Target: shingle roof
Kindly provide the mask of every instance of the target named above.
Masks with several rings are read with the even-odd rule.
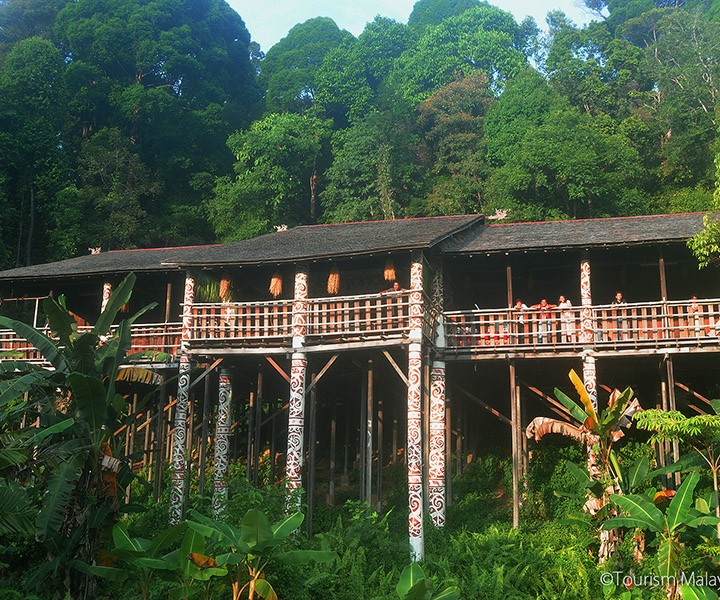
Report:
[[[396,251],[431,248],[451,236],[483,221],[483,217],[478,215],[433,217],[321,225],[301,226],[275,233],[268,234],[224,246],[201,248],[180,264],[187,265],[248,264],[268,262],[294,262],[303,260],[366,255]]]
[[[457,240],[452,240],[445,244],[443,251],[452,254],[486,253],[569,248],[584,248],[608,246],[636,245],[666,242],[682,242],[702,230],[704,213],[682,213],[684,214],[642,216],[543,222],[482,225],[475,228]]]
[[[217,245],[101,252],[56,262],[8,270],[0,272],[0,280],[26,280],[133,272],[169,271],[180,266],[201,266],[275,263],[346,256],[367,255],[405,250],[431,248],[452,235],[482,221],[483,217],[478,215],[419,218],[326,225],[302,226],[226,245]]]

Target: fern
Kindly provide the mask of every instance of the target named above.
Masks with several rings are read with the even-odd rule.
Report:
[[[26,492],[14,483],[6,481],[0,478],[0,535],[31,535],[34,530],[33,521],[36,514],[36,510],[29,500]]]

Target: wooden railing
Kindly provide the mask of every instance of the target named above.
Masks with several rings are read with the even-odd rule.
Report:
[[[341,338],[345,340],[359,340],[373,338],[386,338],[399,337],[409,332],[410,292],[389,292],[382,294],[312,299],[309,302],[307,337],[314,340]]]
[[[190,337],[194,345],[211,344],[217,342],[225,343],[230,340],[243,340],[249,343],[259,343],[278,344],[287,343],[292,336],[292,300],[246,303],[200,303],[192,305],[192,324]]]
[[[591,306],[589,324],[592,331],[592,340],[589,344],[600,348],[647,347],[713,343],[720,333],[720,300],[702,300],[694,308],[690,301],[674,301]],[[444,318],[447,347],[459,350],[471,348],[475,351],[496,351],[501,348],[516,347],[541,351],[562,348],[571,349],[588,344],[582,340],[581,307],[571,309],[534,309],[518,311],[513,309],[459,311],[444,312]]]
[[[181,331],[181,323],[158,323],[154,324],[133,324],[131,330],[131,347],[127,354],[142,352],[162,352],[172,355],[176,355],[180,347]],[[45,364],[44,357],[25,339],[16,335],[14,331],[4,328],[0,333],[0,351],[9,355],[0,358],[0,360],[22,360],[39,364]],[[93,327],[85,326],[80,326],[77,331],[82,332],[90,331]],[[52,335],[48,328],[42,328],[41,332],[48,336]]]

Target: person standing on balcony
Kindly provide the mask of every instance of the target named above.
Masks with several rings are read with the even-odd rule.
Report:
[[[522,300],[518,298],[512,308],[517,314],[514,319],[517,331],[517,339],[516,343],[525,343],[526,323],[523,311],[528,311],[528,306],[524,304]]]
[[[627,322],[625,315],[626,310],[622,308],[615,308],[616,324],[616,334],[618,340],[622,340],[628,336],[624,333],[627,329]],[[612,302],[611,305],[615,306],[626,305],[623,295],[621,291],[616,291],[615,298]]]
[[[544,335],[550,333],[552,329],[552,309],[557,308],[557,305],[548,303],[546,298],[542,298],[540,302],[529,307],[539,311],[537,315],[538,323],[538,343],[543,343]]]
[[[391,297],[387,299],[387,307],[388,327],[392,330],[403,327],[400,319],[403,315],[402,298],[398,297]],[[392,286],[386,290],[381,291],[382,294],[390,294],[393,296],[399,296],[400,293],[405,291],[398,281],[393,281]]]
[[[702,307],[700,306],[696,295],[692,295],[691,298],[690,303],[687,309],[688,321],[688,336],[700,337],[701,333],[701,321]]]
[[[563,341],[570,343],[575,343],[575,320],[571,303],[564,295],[559,295],[558,307],[561,311],[560,319],[561,321],[561,330]]]

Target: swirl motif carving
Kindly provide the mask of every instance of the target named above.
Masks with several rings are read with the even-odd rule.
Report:
[[[410,539],[422,540],[423,534],[422,526],[423,512],[422,489],[422,444],[421,421],[421,379],[422,357],[419,344],[412,344],[409,351],[408,370],[407,425],[407,462],[408,484],[409,518],[409,531]]]
[[[591,356],[586,356],[583,361],[583,380],[584,386],[588,394],[595,409],[597,409],[597,392],[596,369],[595,359]]]
[[[181,334],[182,344],[186,347],[191,338],[192,324],[193,324],[192,305],[194,301],[194,294],[195,280],[193,277],[187,276],[185,282],[182,315],[182,332]]]
[[[175,409],[172,456],[171,462],[173,471],[171,481],[172,485],[170,496],[170,524],[174,525],[179,523],[182,518],[185,491],[186,467],[185,450],[187,431],[188,404],[190,376],[190,361],[187,354],[181,352],[179,367],[177,398]]]
[[[410,329],[422,330],[424,312],[422,295],[423,285],[423,265],[420,259],[413,261],[411,265],[410,279],[409,310],[410,319],[409,324]]]
[[[582,260],[580,268],[580,285],[581,301],[580,322],[581,326],[580,339],[582,343],[591,344],[594,340],[594,328],[591,291],[591,275],[590,264],[588,260]]]
[[[103,289],[101,307],[101,312],[104,312],[111,295],[112,288],[112,284],[106,282],[103,285]]]
[[[226,482],[226,478],[229,462],[229,450],[231,418],[232,394],[230,379],[226,374],[221,374],[219,378],[219,385],[216,442],[215,453],[215,466],[213,503],[213,511],[217,519],[221,517],[227,505],[228,493]]]
[[[430,379],[430,417],[428,483],[429,503],[429,510],[432,523],[437,527],[442,527],[445,523],[445,455],[446,451],[445,428],[445,367],[437,366],[431,370]]]
[[[306,334],[307,325],[308,293],[308,271],[304,268],[296,271],[294,286],[294,296],[292,320],[293,337],[298,337],[303,338]]]
[[[302,353],[295,353],[292,359],[291,370],[290,393],[288,417],[288,429],[286,463],[286,487],[290,491],[300,488],[302,484],[301,475],[303,456],[303,448],[305,405],[305,382],[307,361]]]

